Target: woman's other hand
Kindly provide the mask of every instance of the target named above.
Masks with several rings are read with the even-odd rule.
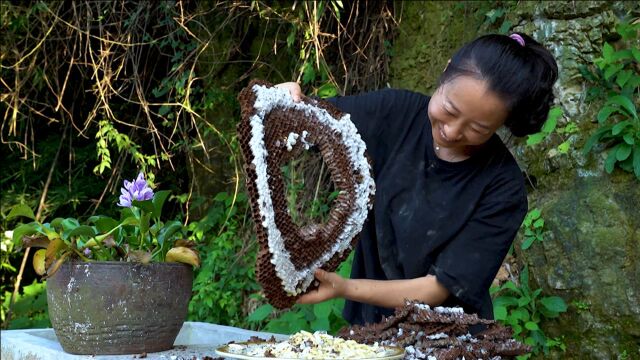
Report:
[[[298,83],[294,82],[285,82],[287,83],[283,83],[275,85],[275,87],[288,89],[290,93],[294,102],[298,102],[301,100],[302,96],[302,92],[300,87]]]
[[[297,303],[304,304],[313,304],[343,296],[344,288],[347,280],[333,272],[328,272],[321,269],[315,271],[315,277],[320,283],[319,287],[315,290],[313,290],[302,296],[297,301]]]

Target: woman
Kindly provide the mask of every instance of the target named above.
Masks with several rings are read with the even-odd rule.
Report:
[[[364,94],[330,99],[342,112],[349,113],[365,142],[372,161],[377,190],[374,206],[364,227],[357,246],[350,279],[345,279],[334,273],[318,270],[315,275],[320,282],[319,288],[301,297],[298,303],[315,303],[338,297],[346,298],[344,318],[353,324],[378,323],[383,315],[389,315],[407,299],[415,299],[431,305],[462,306],[469,313],[477,313],[481,318],[493,319],[492,305],[488,290],[527,212],[527,200],[523,176],[515,161],[495,132],[504,125],[517,137],[539,132],[553,101],[552,87],[557,77],[557,65],[551,54],[540,44],[525,34],[515,33],[510,36],[500,35],[483,36],[462,47],[452,58],[440,78],[439,86],[432,97],[408,91],[388,89]],[[302,92],[296,82],[277,85],[288,89],[295,101],[299,101]]]

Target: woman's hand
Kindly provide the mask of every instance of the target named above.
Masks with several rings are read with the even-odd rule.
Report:
[[[298,102],[301,100],[302,96],[302,92],[300,87],[298,83],[294,82],[286,82],[288,83],[283,83],[275,85],[275,87],[288,89],[291,95],[294,102]]]
[[[328,272],[321,269],[317,269],[314,275],[320,283],[319,287],[315,290],[309,292],[298,299],[296,303],[305,304],[313,304],[339,297],[343,297],[345,287],[347,280],[333,272]]]

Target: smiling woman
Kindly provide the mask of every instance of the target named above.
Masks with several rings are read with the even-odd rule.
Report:
[[[481,146],[486,143],[489,139],[504,123],[507,114],[507,110],[501,98],[496,94],[488,89],[485,81],[465,76],[454,79],[438,88],[431,100],[428,109],[428,115],[431,120],[432,134],[434,141],[434,147],[439,158],[452,162],[465,160]]]
[[[386,89],[365,94],[329,99],[342,111],[349,114],[366,144],[372,162],[377,191],[374,206],[363,228],[353,262],[351,279],[344,279],[336,274],[318,270],[316,276],[320,283],[319,288],[299,298],[301,303],[313,303],[337,297],[346,297],[344,316],[352,324],[374,323],[404,304],[405,299],[414,299],[431,305],[458,306],[485,319],[494,318],[488,289],[500,266],[527,211],[527,200],[523,177],[516,162],[496,132],[504,124],[516,137],[538,132],[546,118],[553,96],[552,87],[557,77],[557,66],[551,54],[541,45],[525,34],[483,36],[464,46],[453,55],[440,80],[440,85],[432,97],[405,90]],[[295,101],[301,97],[300,87],[295,83],[285,83]]]

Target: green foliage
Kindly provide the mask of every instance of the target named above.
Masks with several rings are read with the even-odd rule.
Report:
[[[338,88],[334,79],[329,64],[325,61],[323,50],[325,46],[323,38],[328,34],[318,33],[322,23],[327,23],[333,21],[339,22],[345,4],[340,0],[322,0],[313,2],[303,2],[296,8],[295,4],[290,10],[286,9],[275,10],[271,9],[260,9],[258,2],[254,1],[251,6],[259,12],[261,17],[272,11],[282,17],[291,27],[286,39],[287,48],[299,58],[297,67],[298,79],[302,85],[309,88],[309,92],[322,98],[332,97],[338,95]],[[329,39],[336,36],[328,35]],[[289,8],[288,4],[285,8]]]
[[[512,22],[507,18],[509,13],[514,9],[517,4],[515,1],[503,1],[498,3],[491,2],[487,2],[491,8],[487,10],[486,8],[487,4],[481,4],[479,11],[484,12],[484,25],[492,29],[496,29],[499,34],[507,34],[513,26]]]
[[[96,148],[99,164],[94,167],[93,172],[96,174],[103,174],[105,169],[111,169],[111,155],[109,149],[109,144],[115,144],[118,151],[124,151],[130,154],[136,164],[143,172],[147,173],[147,169],[158,165],[158,155],[147,155],[140,151],[140,146],[136,144],[126,135],[119,133],[109,120],[103,119],[98,122],[98,130],[95,136],[96,140]],[[152,183],[154,179],[153,173],[149,173],[149,179]]]
[[[248,321],[258,324],[266,323],[262,330],[276,333],[291,334],[301,330],[312,331],[322,330],[334,335],[342,328],[349,324],[342,318],[342,310],[344,306],[344,299],[332,299],[330,300],[316,304],[296,304],[292,308],[281,313],[277,312],[270,304],[265,304],[259,307],[249,316]],[[351,267],[353,259],[353,251],[348,258],[339,267],[336,272],[343,277],[350,277]]]
[[[47,307],[46,283],[34,281],[31,285],[23,286],[21,295],[19,292],[14,300],[14,304],[12,308],[12,317],[9,325],[9,329],[40,328],[44,328],[51,327]],[[6,312],[8,311],[11,294],[8,290],[3,292],[3,300],[1,309],[2,321],[5,321]]]
[[[636,46],[640,24],[621,22],[616,28],[622,39],[622,45],[628,46],[617,49],[609,43],[604,44],[602,50],[602,57],[595,59],[596,70],[592,71],[585,67],[581,69],[582,73],[586,80],[596,85],[589,90],[589,96],[593,98],[604,98],[604,104],[596,116],[599,126],[586,142],[583,150],[584,154],[589,153],[598,142],[604,144],[609,148],[605,164],[605,171],[610,174],[616,166],[625,171],[634,173],[636,178],[640,180],[640,119],[638,115],[638,100],[640,96],[640,51]]]
[[[107,216],[99,215],[91,216],[84,224],[75,218],[56,218],[49,222],[38,222],[30,208],[25,205],[16,205],[7,216],[7,221],[20,216],[34,220],[30,223],[18,225],[12,232],[13,243],[18,247],[41,247],[47,250],[38,250],[41,255],[34,257],[34,267],[39,274],[51,276],[68,257],[80,258],[85,261],[95,260],[102,261],[135,261],[146,263],[153,261],[179,261],[198,266],[199,262],[196,252],[190,249],[187,242],[181,241],[183,228],[182,224],[176,220],[164,222],[160,220],[164,204],[169,194],[169,191],[158,191],[148,200],[141,201],[133,200],[130,207],[123,207],[119,220]],[[142,182],[146,190],[151,191],[141,173],[136,182]],[[174,256],[177,248],[183,256]]]
[[[528,212],[521,226],[524,230],[524,239],[521,248],[524,250],[528,249],[535,241],[543,241],[543,235],[544,219],[540,218],[541,213],[539,209],[535,208]]]
[[[557,348],[564,351],[566,347],[561,340],[548,338],[540,327],[540,323],[544,320],[558,317],[560,313],[566,312],[567,306],[562,298],[555,296],[541,296],[542,289],[533,290],[529,286],[529,278],[528,267],[525,267],[520,274],[519,285],[509,280],[499,287],[491,288],[491,295],[498,295],[493,301],[495,319],[513,328],[515,338],[533,347],[533,353],[538,355],[542,350],[546,355],[551,348]],[[518,359],[525,359],[531,356],[526,354]]]
[[[577,300],[573,300],[571,303],[571,305],[575,307],[577,310],[578,311],[582,312],[583,311],[589,311],[590,309],[590,304],[584,301]]]
[[[249,300],[249,295],[259,289],[255,277],[254,269],[256,249],[255,240],[243,232],[250,228],[247,218],[248,207],[246,194],[241,193],[236,196],[222,192],[216,195],[206,215],[198,221],[191,222],[188,227],[189,239],[196,242],[202,257],[202,266],[196,274],[193,287],[193,294],[189,307],[189,320],[243,327],[248,327],[244,306]]]
[[[543,140],[548,139],[553,135],[560,138],[560,144],[556,147],[550,150],[549,154],[567,154],[570,148],[570,135],[577,133],[580,130],[574,122],[569,122],[563,126],[558,125],[560,119],[563,118],[563,112],[562,108],[558,106],[550,109],[548,117],[539,133],[528,135],[526,142],[527,146],[534,146],[542,142]]]

